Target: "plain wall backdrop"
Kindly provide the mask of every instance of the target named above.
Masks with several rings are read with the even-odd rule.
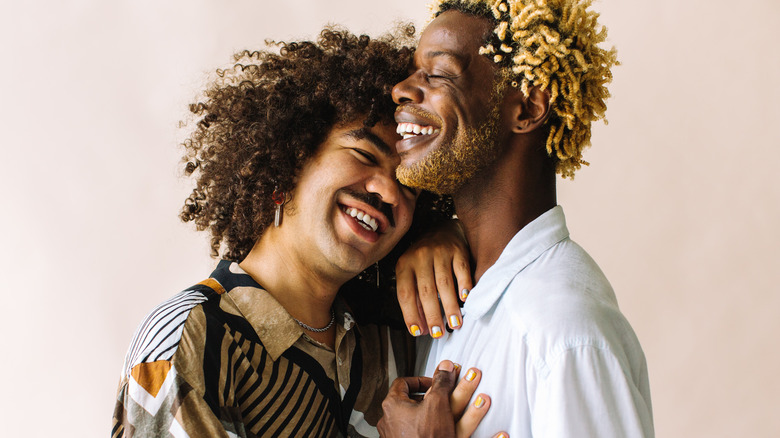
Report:
[[[123,356],[137,323],[156,304],[208,275],[213,264],[204,237],[176,218],[191,183],[181,178],[179,142],[187,132],[176,125],[215,69],[230,62],[233,51],[261,47],[264,39],[312,38],[326,22],[342,23],[354,31],[382,32],[398,19],[411,19],[421,28],[427,17],[426,1],[288,0],[282,2],[194,0],[83,0],[28,2],[4,0],[0,20],[0,123],[2,212],[0,218],[2,314],[0,318],[0,436],[107,437]],[[649,364],[656,428],[658,437],[780,437],[780,353],[777,348],[780,331],[780,231],[780,186],[777,175],[780,114],[779,2],[775,0],[601,0],[595,3],[623,65],[615,69],[607,125],[596,125],[592,147],[584,157],[593,164],[559,185],[559,202],[565,208],[572,236],[597,260],[613,284],[621,306],[641,339]]]

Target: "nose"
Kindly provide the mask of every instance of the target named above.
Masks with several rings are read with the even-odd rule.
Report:
[[[417,73],[414,73],[394,86],[392,92],[392,97],[395,103],[399,104],[408,103],[420,103],[423,98],[423,94],[421,88],[417,85],[416,80]]]
[[[378,172],[366,181],[366,190],[370,193],[376,194],[380,197],[382,202],[394,207],[398,206],[401,201],[402,194],[399,184],[395,178],[394,170],[392,174],[385,172]]]

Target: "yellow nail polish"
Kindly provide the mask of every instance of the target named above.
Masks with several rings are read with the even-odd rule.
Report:
[[[502,433],[501,433],[496,437],[499,438],[508,438],[506,434]]]
[[[461,368],[461,365],[457,363],[454,363],[453,361],[454,367],[454,371],[459,372]]]
[[[475,399],[474,405],[476,408],[480,408],[484,405],[485,401],[481,396],[477,396],[476,401]]]
[[[470,369],[467,373],[465,377],[466,380],[468,381],[472,381],[475,379],[476,375],[476,373],[472,370]]]
[[[410,333],[415,337],[420,336],[421,332],[421,329],[416,325],[411,325],[410,328]]]
[[[459,327],[461,323],[460,320],[457,315],[451,315],[449,318],[449,323],[451,328],[455,328]]]
[[[469,294],[469,290],[465,288],[463,289],[462,289],[460,293],[460,297],[462,301],[465,301]]]
[[[431,336],[434,338],[438,338],[442,336],[443,334],[441,328],[438,326],[434,326],[432,327],[431,328]]]

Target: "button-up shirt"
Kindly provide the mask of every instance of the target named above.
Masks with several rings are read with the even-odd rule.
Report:
[[[647,367],[644,355],[635,333],[620,311],[612,288],[594,260],[578,245],[570,240],[562,208],[558,205],[528,224],[511,239],[494,265],[487,270],[471,292],[463,306],[463,327],[436,340],[421,342],[417,373],[431,376],[440,360],[448,359],[462,365],[464,370],[475,366],[484,374],[477,391],[491,396],[491,408],[473,436],[486,437],[504,429],[512,438],[533,437],[654,437]]]
[[[128,352],[115,407],[112,437],[131,436],[220,437],[299,436],[316,437],[354,436],[379,437],[375,426],[381,415],[381,403],[399,367],[405,367],[405,333],[391,332],[388,328],[372,325],[357,326],[343,302],[338,297],[334,305],[336,324],[335,349],[330,348],[311,339],[280,304],[235,263],[222,261],[208,279],[178,294],[153,310],[136,332]]]

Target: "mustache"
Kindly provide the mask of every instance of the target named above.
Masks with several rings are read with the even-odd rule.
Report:
[[[395,228],[395,224],[391,205],[382,201],[378,194],[370,193],[366,193],[349,190],[345,190],[346,194],[358,200],[363,202],[376,209],[386,216],[391,226]]]
[[[440,126],[442,125],[442,119],[438,116],[421,108],[419,108],[409,103],[403,103],[405,104],[398,105],[395,111],[396,112],[404,111],[432,121]]]

